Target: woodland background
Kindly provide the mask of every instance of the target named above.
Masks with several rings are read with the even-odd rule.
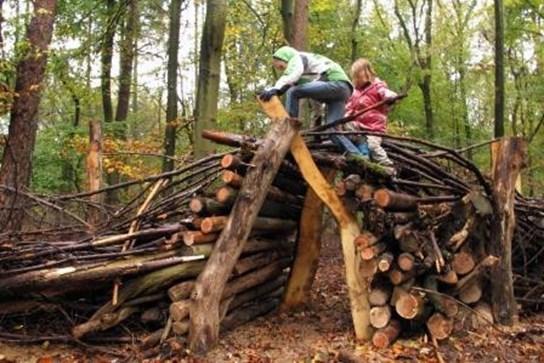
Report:
[[[33,124],[36,140],[23,133],[9,133],[12,141],[25,144],[32,158],[28,168],[30,190],[45,194],[78,192],[86,189],[85,162],[89,137],[88,121],[101,121],[103,129],[102,150],[106,185],[173,169],[188,159],[210,153],[210,146],[197,135],[204,128],[213,128],[260,136],[267,130],[267,123],[255,100],[255,94],[276,78],[270,62],[273,51],[288,41],[296,47],[328,56],[348,70],[352,61],[360,56],[370,59],[379,75],[394,90],[410,94],[390,113],[390,133],[414,136],[459,149],[503,134],[524,136],[529,144],[527,166],[523,175],[523,193],[529,195],[542,195],[544,180],[544,111],[541,106],[544,96],[544,3],[540,0],[367,0],[207,0],[0,0],[0,129],[6,146],[10,121],[14,119],[13,104],[19,95],[16,88],[17,71],[30,56],[32,20],[44,5],[56,7],[53,32],[43,82],[36,84],[36,91],[41,91],[41,102]],[[504,123],[495,117],[495,41],[504,47]],[[489,164],[489,148],[484,146],[469,153],[469,157],[486,171]],[[497,13],[502,19],[504,38],[495,39]]]

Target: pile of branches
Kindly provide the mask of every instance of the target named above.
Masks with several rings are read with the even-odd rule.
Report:
[[[3,321],[0,337],[3,341],[27,342],[52,341],[75,342],[133,342],[136,335],[149,354],[155,354],[159,342],[169,341],[174,348],[178,339],[187,333],[190,295],[196,279],[202,270],[225,223],[241,183],[241,174],[229,171],[225,160],[237,161],[231,152],[211,156],[169,173],[115,187],[122,191],[128,187],[137,187],[136,195],[123,208],[116,211],[104,205],[91,205],[89,200],[95,193],[84,193],[56,198],[29,195],[26,207],[39,223],[34,229],[16,233],[4,234],[0,246],[0,309]],[[285,191],[283,167],[269,194],[223,294],[222,309],[223,318],[222,329],[230,329],[272,310],[278,305],[294,254],[294,242],[305,189],[303,184],[295,185],[300,194]],[[91,230],[85,226],[83,212],[90,207],[100,207],[103,222]],[[72,221],[82,220],[79,226],[54,225],[55,221],[67,216]],[[52,210],[60,215],[47,215]],[[107,188],[97,193],[104,193],[112,189]]]
[[[134,334],[142,337],[142,344],[155,354],[161,340],[176,348],[189,330],[190,297],[194,284],[223,228],[260,140],[249,136],[207,131],[204,136],[220,144],[236,148],[226,153],[213,155],[171,172],[106,188],[98,192],[51,197],[19,192],[26,202],[25,209],[35,226],[22,232],[0,234],[0,301],[4,321],[0,339],[16,341],[60,340],[65,341],[132,341]],[[337,170],[336,190],[348,208],[359,217],[363,234],[356,239],[361,274],[370,280],[371,323],[378,329],[373,339],[377,346],[388,346],[401,331],[421,331],[425,326],[437,340],[445,338],[457,327],[462,329],[491,319],[486,268],[498,262],[487,250],[492,209],[490,183],[477,167],[460,152],[416,139],[387,136],[382,144],[395,164],[396,174],[364,158],[344,155],[328,140],[335,132],[305,132],[306,141],[315,161],[324,170]],[[294,255],[294,242],[307,186],[292,156],[288,155],[283,162],[254,225],[249,239],[224,290],[221,305],[222,329],[228,329],[274,309],[278,305]],[[544,289],[541,270],[544,260],[543,227],[543,201],[525,199],[517,195],[515,207],[518,220],[513,254],[516,294],[526,310],[542,308]],[[96,194],[116,190],[122,195],[134,195],[120,210],[95,200]],[[90,226],[86,216],[98,211],[100,224]],[[45,330],[37,328],[41,318],[51,322]],[[480,314],[468,314],[476,309]]]

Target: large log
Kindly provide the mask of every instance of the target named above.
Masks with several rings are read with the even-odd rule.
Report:
[[[440,313],[434,313],[426,322],[427,327],[431,335],[438,340],[442,340],[449,337],[453,329],[453,321],[449,318]]]
[[[472,256],[469,252],[462,251],[455,254],[452,263],[452,267],[455,272],[459,275],[464,275],[470,272],[475,266],[474,258]]]
[[[316,194],[310,187],[306,194],[300,220],[296,256],[291,272],[284,297],[282,303],[282,309],[287,309],[295,307],[308,302],[310,295],[312,285],[317,271],[321,246],[322,219],[323,207],[323,203]],[[324,174],[328,181],[332,181],[336,173],[332,169]]]
[[[380,189],[374,192],[374,200],[378,206],[389,211],[400,212],[408,212],[417,210],[417,198],[407,194],[403,194],[395,192],[385,189]]]
[[[252,162],[254,166],[247,171],[240,192],[240,196],[236,201],[226,224],[204,269],[198,278],[192,296],[193,303],[190,314],[191,324],[189,338],[189,345],[192,352],[203,353],[216,344],[218,338],[220,318],[219,313],[219,305],[228,279],[252,229],[258,213],[264,202],[269,187],[278,171],[284,157],[288,151],[297,129],[286,116],[272,125],[271,129],[256,152]]]
[[[411,320],[417,318],[423,314],[424,308],[424,301],[420,295],[413,293],[410,293],[403,295],[397,300],[395,304],[395,308],[397,312],[402,318]]]
[[[516,180],[525,162],[525,157],[527,153],[527,142],[521,137],[502,138],[496,145],[495,156],[492,169],[493,191],[493,215],[490,229],[491,233],[489,247],[489,253],[500,258],[499,263],[492,270],[493,279],[491,279],[492,303],[495,320],[500,324],[513,325],[517,312],[517,308],[514,296],[512,269],[512,238],[516,223],[514,205]]]
[[[285,233],[294,230],[297,225],[295,221],[291,220],[274,218],[256,217],[251,230],[254,230],[264,232],[280,232]],[[227,228],[232,217],[222,216],[218,216],[216,217],[206,217],[202,222],[200,228],[203,233],[211,233],[220,231]]]
[[[372,338],[372,342],[374,346],[381,349],[385,348],[389,346],[393,343],[400,333],[401,329],[400,322],[397,320],[391,320],[387,326],[375,332]]]
[[[368,281],[358,276],[360,259],[357,255],[354,240],[360,233],[356,219],[346,209],[327,181],[319,171],[302,137],[298,135],[292,139],[291,152],[298,165],[305,180],[329,209],[339,225],[346,272],[346,277],[350,299],[351,310],[355,333],[357,339],[371,339],[372,331],[369,320],[368,287]],[[288,115],[286,111],[277,97],[273,97],[271,101],[261,104],[268,116],[272,118],[282,118]]]
[[[391,309],[387,304],[382,306],[376,306],[371,308],[370,313],[370,321],[373,327],[380,329],[385,327],[390,322],[391,318]]]

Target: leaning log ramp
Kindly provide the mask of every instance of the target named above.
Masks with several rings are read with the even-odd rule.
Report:
[[[133,342],[135,335],[145,356],[188,349],[203,354],[216,344],[221,333],[278,309],[303,308],[308,302],[319,259],[323,211],[327,208],[338,226],[355,337],[382,349],[392,344],[402,331],[406,336],[427,332],[432,339],[442,340],[459,331],[493,323],[510,324],[517,313],[515,297],[525,311],[543,310],[544,283],[540,271],[544,258],[544,201],[522,197],[514,188],[524,161],[525,143],[518,137],[492,141],[494,161],[490,175],[485,175],[462,154],[471,148],[458,151],[413,138],[385,136],[383,144],[396,166],[396,175],[364,158],[344,156],[329,140],[331,135],[345,132],[325,129],[301,131],[297,120],[290,119],[277,98],[261,105],[272,121],[268,134],[263,139],[209,130],[202,135],[217,143],[233,147],[232,151],[208,156],[171,172],[86,193],[53,197],[22,194],[33,228],[0,234],[0,313],[2,317],[0,340],[19,343],[58,342],[92,344]],[[100,196],[113,191],[133,198],[119,210],[101,202]]]

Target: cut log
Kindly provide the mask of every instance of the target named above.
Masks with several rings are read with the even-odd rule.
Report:
[[[358,271],[359,271],[359,275],[364,278],[370,278],[374,276],[375,275],[377,271],[377,267],[378,263],[377,259],[363,260],[360,258],[358,258],[359,262]]]
[[[250,271],[269,264],[278,259],[279,259],[280,255],[279,251],[269,251],[248,256],[238,261],[233,269],[233,275],[241,275],[246,273]]]
[[[375,235],[370,232],[366,231],[365,231],[359,235],[355,238],[355,244],[361,249],[363,249],[371,246],[377,243],[378,239]]]
[[[269,190],[267,195],[267,199],[273,200],[282,203],[297,205],[302,205],[302,198],[299,197],[282,190],[272,185]],[[241,176],[229,170],[223,171],[222,180],[229,186],[236,189],[239,189],[243,180]]]
[[[396,301],[395,306],[396,311],[401,318],[412,320],[417,318],[423,314],[424,308],[424,302],[422,298],[419,294],[411,293],[403,295]]]
[[[373,327],[378,328],[384,328],[388,324],[391,319],[391,309],[387,304],[382,306],[376,306],[371,308],[370,313],[370,321]]]
[[[385,284],[380,284],[380,285],[372,287],[369,294],[369,303],[373,306],[381,306],[387,304],[391,297],[392,292],[392,288]]]
[[[370,201],[368,200],[373,200],[374,188],[373,186],[366,184],[362,184],[364,185],[359,186],[356,191],[355,193],[361,202]]]
[[[457,273],[453,270],[449,270],[449,271],[438,276],[437,275],[437,280],[446,284],[453,285],[457,284],[458,280],[459,280],[458,277]]]
[[[484,302],[479,302],[474,308],[474,314],[472,324],[473,329],[477,329],[479,328],[488,326],[494,324],[494,319],[492,309],[490,305]]]
[[[390,303],[391,306],[395,306],[396,302],[400,299],[400,297],[408,293],[410,289],[415,283],[415,278],[412,278],[400,285],[397,285],[393,287],[393,291],[391,296]]]
[[[472,304],[477,302],[481,299],[482,295],[482,287],[480,282],[479,281],[475,281],[470,284],[460,291],[459,295],[459,299],[463,302],[467,304]]]
[[[297,225],[295,221],[291,220],[273,218],[257,217],[253,223],[252,230],[271,232],[280,232],[285,233],[294,230]],[[222,216],[215,217],[208,217],[203,219],[200,228],[203,233],[209,233],[221,231],[226,227],[230,217]]]
[[[218,233],[204,233],[201,231],[185,231],[181,233],[184,244],[190,246],[194,244],[198,244],[214,242],[218,239]]]
[[[406,272],[399,270],[401,269],[394,268],[389,271],[389,278],[393,285],[399,285],[409,280],[415,276],[414,270]]]
[[[394,255],[390,252],[383,252],[378,258],[378,267],[379,271],[384,272],[386,272],[390,270],[392,266],[392,263],[394,259]]]
[[[459,275],[464,275],[472,271],[475,266],[474,260],[471,254],[462,250],[461,252],[455,254],[453,260],[451,264],[454,271]]]
[[[221,159],[220,164],[223,169],[225,169],[233,171],[246,170],[248,165],[248,164],[243,162],[240,157],[237,156],[232,154],[227,154]]]
[[[379,255],[386,249],[386,244],[382,242],[380,242],[370,246],[363,249],[362,249],[360,254],[362,259],[366,261],[376,258]]]
[[[407,194],[403,194],[395,192],[385,189],[380,189],[374,192],[374,199],[377,205],[382,208],[388,211],[397,212],[408,212],[417,210],[417,198]]]
[[[397,320],[391,320],[387,326],[381,329],[377,330],[374,334],[372,338],[372,342],[374,346],[381,349],[386,348],[392,344],[398,336],[400,334],[401,328],[400,322]]]
[[[472,282],[480,277],[480,276],[486,268],[493,266],[498,263],[498,258],[494,256],[487,256],[482,260],[480,261],[472,271],[461,279],[460,279],[451,293],[451,294],[456,295]]]
[[[438,292],[438,277],[433,275],[428,275],[425,279],[424,283],[424,287],[428,290],[427,296],[433,305],[434,305],[435,309],[443,313],[448,317],[455,317],[458,312],[458,305],[453,299]]]
[[[212,130],[203,130],[201,134],[203,138],[207,139],[219,144],[235,147],[246,146],[254,144],[258,141],[253,137],[220,131]]]
[[[288,219],[299,219],[301,210],[296,206],[288,205],[270,200],[265,200],[259,212],[259,216],[266,217]],[[216,194],[216,198],[218,202],[230,208],[236,199],[238,192],[237,190],[229,187],[222,187],[217,190]]]
[[[450,336],[453,329],[453,321],[449,318],[440,313],[435,313],[427,320],[426,324],[430,334],[438,340],[444,340]]]
[[[193,213],[203,216],[208,215],[225,214],[223,213],[228,212],[228,206],[214,200],[210,198],[197,197],[192,199],[189,205],[190,208]]]
[[[405,252],[399,255],[397,259],[397,263],[399,267],[402,271],[407,272],[413,270],[415,265],[415,258],[411,253]]]

